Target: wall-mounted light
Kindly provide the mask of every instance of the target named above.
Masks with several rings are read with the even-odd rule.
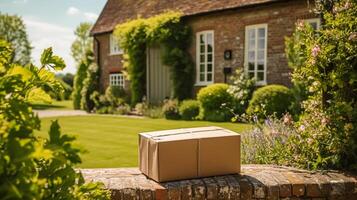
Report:
[[[224,53],[224,59],[227,60],[231,60],[232,58],[232,50],[225,50]]]

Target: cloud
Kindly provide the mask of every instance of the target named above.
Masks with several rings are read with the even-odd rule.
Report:
[[[98,15],[94,13],[86,12],[85,11],[84,15],[86,18],[87,19],[90,21],[95,21],[98,17]]]
[[[78,8],[74,7],[69,7],[67,10],[67,15],[70,15],[71,16],[80,14],[80,10]]]
[[[32,51],[32,57],[37,65],[39,64],[40,55],[45,48],[52,47],[55,54],[60,56],[64,59],[67,66],[63,72],[68,72],[75,73],[76,70],[75,63],[71,55],[70,47],[75,38],[73,31],[70,28],[61,26],[54,24],[49,23],[39,20],[27,17],[24,17],[24,20],[27,30],[31,44],[34,47]]]
[[[68,8],[66,14],[69,16],[74,16],[81,17],[89,21],[95,21],[98,17],[98,15],[96,13],[88,12],[81,11],[81,10],[75,7],[72,6]]]

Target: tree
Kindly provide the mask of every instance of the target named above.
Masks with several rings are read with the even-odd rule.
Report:
[[[92,39],[90,36],[91,23],[81,23],[76,29],[75,34],[77,38],[73,43],[71,49],[73,58],[74,58],[78,65],[77,72],[74,79],[73,94],[72,92],[73,104],[75,109],[80,109],[84,107],[81,107],[82,91],[84,82],[87,76],[87,71],[90,65],[92,65],[94,61],[93,54],[92,43]]]
[[[13,48],[14,53],[11,59],[12,62],[17,63],[21,65],[25,65],[30,63],[31,61],[31,48],[27,33],[26,32],[26,28],[23,22],[22,18],[16,15],[1,14],[0,12],[0,40],[4,40],[11,44],[12,50]]]
[[[72,56],[78,65],[83,59],[84,59],[88,51],[92,51],[93,40],[91,36],[90,38],[90,32],[92,25],[91,23],[85,22],[83,23],[81,23],[76,29],[74,33],[75,33],[76,38],[71,47]]]
[[[57,121],[52,122],[48,138],[41,138],[34,134],[34,130],[39,130],[41,123],[40,119],[32,110],[30,103],[34,101],[38,101],[51,102],[51,97],[46,92],[45,88],[50,88],[52,92],[60,92],[62,89],[61,85],[50,70],[61,71],[65,66],[63,59],[54,55],[51,48],[44,50],[41,57],[41,66],[37,67],[30,64],[25,66],[21,66],[11,62],[13,54],[11,47],[4,41],[0,41],[0,195],[1,199],[73,199],[77,200],[81,199],[109,199],[109,192],[103,189],[103,184],[97,183],[85,183],[81,172],[75,169],[75,165],[79,164],[81,160],[79,156],[80,150],[72,145],[75,138],[61,133],[60,127]]]

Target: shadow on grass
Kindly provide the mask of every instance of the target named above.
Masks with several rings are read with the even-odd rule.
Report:
[[[54,109],[58,109],[65,108],[65,106],[58,105],[48,104],[33,104],[31,105],[34,110],[43,110]]]

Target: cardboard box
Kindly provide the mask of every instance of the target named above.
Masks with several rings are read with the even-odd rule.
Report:
[[[195,128],[139,133],[139,167],[142,173],[154,180],[160,182],[177,180],[211,176],[240,173],[240,135],[234,132],[218,127],[203,127],[201,128]]]

